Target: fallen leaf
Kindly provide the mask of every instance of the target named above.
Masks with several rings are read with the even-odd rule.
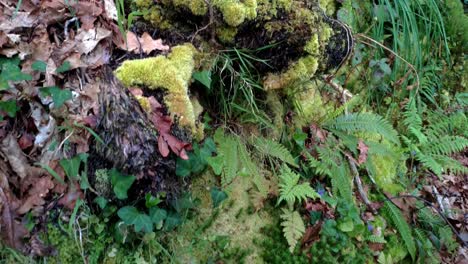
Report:
[[[0,32],[0,48],[4,47],[2,46],[8,43],[9,39],[6,33],[5,33],[1,31]]]
[[[154,40],[147,32],[144,32],[140,40],[143,51],[147,54],[154,50],[167,51],[171,48],[170,47],[166,45],[163,45],[163,43],[161,39]]]
[[[163,44],[161,39],[154,40],[147,32],[143,33],[142,37],[138,37],[132,32],[129,31],[126,33],[127,43],[123,43],[117,47],[121,48],[120,49],[129,51],[130,52],[139,53],[140,49],[147,54],[155,50],[167,51],[171,48],[168,46]]]
[[[42,205],[46,202],[44,199],[49,192],[49,190],[54,188],[55,185],[49,176],[47,176],[38,179],[32,186],[32,187],[28,192],[27,198],[23,202],[21,206],[16,212],[21,215],[26,213],[36,206]]]
[[[117,21],[118,19],[118,15],[117,10],[115,4],[113,0],[104,0],[104,6],[105,12],[107,16],[109,19]]]
[[[358,163],[360,165],[366,162],[367,160],[369,147],[366,145],[362,139],[360,139],[358,143],[358,148],[359,152]]]
[[[97,28],[95,28],[88,30],[81,30],[75,38],[77,42],[77,51],[82,54],[87,54],[94,50],[97,45],[101,40],[106,38],[110,36],[111,35],[111,31],[101,27]]]
[[[39,103],[35,102],[30,102],[30,106],[32,110],[31,116],[33,119],[36,127],[39,132],[36,136],[34,143],[34,145],[38,147],[42,147],[50,138],[53,134],[56,127],[56,123],[54,118],[47,113]]]
[[[163,157],[167,157],[169,154],[169,148],[167,143],[164,139],[163,136],[159,136],[158,139],[158,147],[159,151]]]
[[[23,179],[27,177],[30,171],[30,167],[25,156],[20,147],[16,139],[12,134],[8,134],[0,143],[0,151],[4,154],[13,170],[19,177]]]
[[[69,210],[73,210],[78,199],[84,199],[84,195],[82,191],[80,190],[79,185],[70,185],[68,189],[68,192],[59,200],[58,204],[62,205],[69,209]]]
[[[34,142],[34,136],[28,133],[24,133],[20,138],[18,142],[19,145],[22,150],[26,149],[32,146]]]

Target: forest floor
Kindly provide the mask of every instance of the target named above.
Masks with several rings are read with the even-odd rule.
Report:
[[[467,58],[468,28],[467,5],[457,1],[330,1],[208,1],[119,1],[0,0],[0,263],[400,263],[468,263],[468,75]]]

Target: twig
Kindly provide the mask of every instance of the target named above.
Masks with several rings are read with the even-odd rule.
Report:
[[[207,5],[208,5],[209,11],[209,22],[207,26],[210,26],[214,24],[215,23],[214,16],[214,11],[213,6],[210,0],[204,0]],[[213,43],[215,43],[215,27],[211,27],[211,40],[209,40]]]
[[[324,75],[323,78],[325,82],[326,83],[332,87],[332,88],[343,96],[344,104],[349,98],[350,100],[353,96],[353,94],[348,90],[342,87],[340,84],[333,82],[333,80],[332,80],[334,76],[332,75]]]
[[[348,157],[348,160],[352,171],[354,175],[354,181],[357,187],[359,193],[362,199],[366,205],[372,212],[375,216],[377,213],[377,211],[371,205],[371,203],[368,198],[366,193],[363,188],[361,179],[360,178],[359,173],[356,166],[355,162]]]

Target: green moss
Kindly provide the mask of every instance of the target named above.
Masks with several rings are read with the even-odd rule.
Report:
[[[172,0],[173,5],[177,7],[184,7],[188,8],[191,12],[191,13],[195,15],[202,16],[206,14],[208,10],[208,6],[206,4],[204,0]]]
[[[95,173],[94,188],[100,195],[107,198],[111,198],[113,193],[109,173],[108,175],[108,170],[104,169],[97,169]]]
[[[320,7],[324,10],[327,15],[329,16],[333,15],[336,9],[335,4],[336,1],[334,0],[319,0]]]
[[[319,32],[311,35],[310,39],[305,43],[304,50],[305,56],[292,63],[288,70],[279,74],[269,74],[264,82],[264,89],[271,90],[284,88],[290,86],[295,83],[305,81],[312,79],[319,68],[319,62],[322,56],[323,51],[328,41],[332,34],[332,29],[327,25],[323,23],[319,23],[314,26],[318,26]],[[311,10],[305,10],[303,11],[298,11],[300,17],[302,17],[303,13],[307,14]],[[314,24],[314,22],[310,21],[308,23]]]
[[[235,27],[240,25],[246,20],[251,20],[257,17],[257,0],[247,0],[243,1],[235,0],[214,0],[213,5],[219,9],[223,16],[223,20],[230,26]]]
[[[190,44],[177,46],[172,48],[172,52],[167,57],[163,56],[138,60],[126,61],[115,71],[116,77],[126,86],[139,85],[147,87],[150,89],[164,89],[167,93],[163,99],[172,117],[178,119],[180,125],[189,128],[194,132],[196,131],[196,119],[193,107],[188,94],[188,88],[195,65],[194,56],[196,52],[195,48]]]
[[[300,86],[300,88],[292,90],[287,96],[293,101],[295,109],[298,114],[298,118],[294,122],[298,127],[306,126],[312,122],[319,123],[326,117],[328,113],[333,112],[335,108],[333,101],[328,102],[330,103],[325,103],[318,88],[324,83],[317,81],[313,82],[308,82]]]
[[[160,29],[164,30],[169,29],[171,28],[171,24],[169,20],[164,16],[164,10],[160,7],[162,6],[153,5],[149,10],[149,12],[143,16],[144,19],[148,21],[154,26]],[[142,7],[143,10],[147,10],[147,8]]]
[[[192,181],[192,195],[201,201],[195,218],[185,222],[171,238],[171,246],[176,255],[177,261],[181,263],[205,263],[211,260],[213,261],[230,259],[236,263],[261,263],[258,247],[254,243],[255,238],[261,239],[260,229],[265,226],[271,223],[272,219],[268,212],[264,211],[254,212],[249,215],[250,208],[252,207],[248,190],[253,188],[252,181],[247,177],[237,177],[225,190],[228,194],[229,198],[217,209],[213,209],[209,190],[211,186],[215,186],[217,181],[216,177],[211,172],[207,172]],[[237,258],[243,257],[244,262]]]
[[[47,258],[47,263],[75,263],[80,260],[82,260],[82,256],[79,250],[78,244],[74,241],[72,237],[68,236],[68,234],[60,230],[59,228],[52,225],[48,225],[47,233],[47,237],[51,244],[55,249],[57,254],[53,257]]]
[[[236,35],[237,33],[237,28],[233,27],[219,27],[221,28],[217,28],[216,33],[220,41],[224,43],[233,43]]]
[[[310,55],[301,58],[297,61],[285,72],[279,75],[269,74],[264,82],[264,89],[269,90],[280,89],[289,86],[295,82],[308,80],[312,78],[317,70],[319,65],[318,60],[319,58],[315,56]]]

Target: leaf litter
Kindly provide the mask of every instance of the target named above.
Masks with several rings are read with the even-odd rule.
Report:
[[[67,2],[55,0],[39,1],[23,0],[17,9],[18,2],[11,0],[0,0],[0,54],[12,61],[18,60],[18,73],[21,79],[6,79],[1,85],[8,85],[5,89],[0,88],[0,104],[14,100],[16,108],[0,113],[0,233],[6,244],[26,254],[40,256],[49,254],[54,251],[45,246],[36,234],[41,230],[29,231],[24,225],[26,214],[30,212],[37,216],[56,206],[66,207],[70,214],[79,198],[84,200],[84,194],[81,189],[77,179],[68,179],[58,160],[69,158],[80,153],[88,152],[90,141],[93,137],[92,131],[96,126],[102,106],[99,101],[100,83],[95,77],[103,67],[110,62],[113,45],[127,52],[148,54],[154,51],[166,52],[171,48],[164,44],[162,39],[155,39],[145,32],[140,36],[128,31],[125,40],[116,24],[117,12],[114,1],[75,1]],[[171,128],[174,124],[171,119],[163,114],[162,106],[152,97],[152,111],[149,115],[159,135],[157,148],[163,157],[169,156],[171,152],[182,158],[188,158],[186,150],[191,148],[190,144],[183,141],[172,135]],[[0,61],[0,73],[4,67]]]

